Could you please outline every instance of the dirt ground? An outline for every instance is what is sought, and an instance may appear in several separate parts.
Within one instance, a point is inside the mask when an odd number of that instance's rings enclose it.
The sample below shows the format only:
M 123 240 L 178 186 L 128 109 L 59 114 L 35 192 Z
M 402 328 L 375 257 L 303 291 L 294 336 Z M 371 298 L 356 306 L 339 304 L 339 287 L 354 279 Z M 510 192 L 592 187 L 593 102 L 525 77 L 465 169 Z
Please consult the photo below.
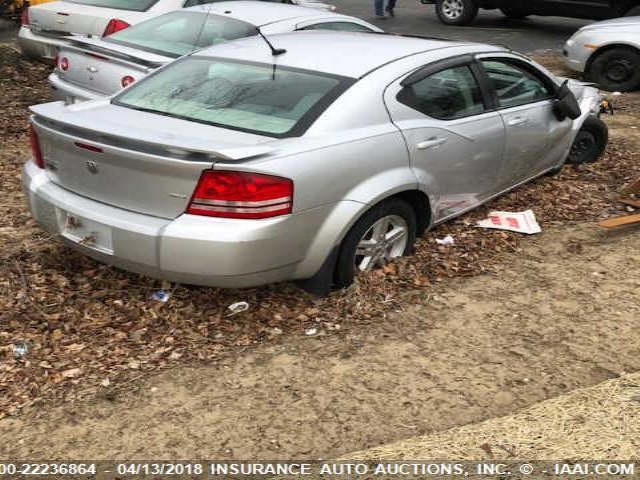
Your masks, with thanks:
M 286 338 L 281 344 L 234 353 L 213 365 L 170 370 L 137 384 L 131 393 L 51 408 L 33 409 L 25 417 L 0 421 L 0 438 L 6 439 L 1 456 L 19 458 L 229 458 L 240 459 L 329 458 L 411 436 L 442 430 L 507 414 L 540 401 L 640 369 L 640 345 L 637 341 L 637 321 L 640 317 L 640 278 L 628 274 L 640 271 L 639 230 L 605 232 L 590 223 L 552 229 L 525 242 L 522 253 L 502 257 L 500 274 L 455 280 L 431 292 L 425 306 L 412 306 L 412 298 L 406 298 L 407 308 L 342 337 Z
M 628 462 L 640 460 L 640 372 L 627 374 L 591 387 L 582 388 L 549 400 L 538 403 L 514 414 L 427 435 L 415 437 L 360 452 L 351 452 L 344 460 L 392 461 L 422 459 L 491 460 L 528 459 L 578 462 L 589 459 L 617 459 Z
M 9 102 L 2 130 L 10 140 L 0 152 L 0 182 L 6 197 L 0 204 L 0 241 L 6 246 L 0 253 L 0 407 L 0 458 L 43 459 L 187 458 L 246 459 L 327 459 L 389 442 L 510 414 L 540 401 L 640 369 L 640 357 L 635 324 L 640 317 L 639 228 L 608 232 L 595 227 L 594 219 L 624 211 L 613 201 L 615 189 L 639 174 L 640 128 L 636 101 L 622 103 L 620 114 L 609 118 L 611 142 L 603 161 L 593 166 L 565 170 L 559 177 L 541 179 L 492 203 L 491 208 L 514 210 L 534 208 L 543 227 L 543 234 L 531 237 L 474 228 L 473 221 L 486 214 L 487 207 L 442 227 L 420 239 L 416 255 L 362 280 L 353 290 L 316 300 L 287 285 L 238 292 L 176 287 L 172 301 L 161 311 L 149 306 L 147 296 L 159 283 L 94 263 L 42 235 L 28 218 L 19 188 L 19 170 L 24 149 L 24 107 L 47 94 L 41 86 L 45 71 L 27 64 L 13 70 L 10 58 L 0 77 L 8 88 L 24 77 L 35 79 L 20 103 Z M 246 315 L 227 318 L 225 306 L 239 299 L 248 299 L 252 307 Z M 23 337 L 33 341 L 27 360 L 13 359 L 12 344 Z M 455 247 L 435 247 L 435 238 L 451 233 L 456 239 Z M 308 337 L 303 334 L 309 326 L 318 327 L 319 335 Z

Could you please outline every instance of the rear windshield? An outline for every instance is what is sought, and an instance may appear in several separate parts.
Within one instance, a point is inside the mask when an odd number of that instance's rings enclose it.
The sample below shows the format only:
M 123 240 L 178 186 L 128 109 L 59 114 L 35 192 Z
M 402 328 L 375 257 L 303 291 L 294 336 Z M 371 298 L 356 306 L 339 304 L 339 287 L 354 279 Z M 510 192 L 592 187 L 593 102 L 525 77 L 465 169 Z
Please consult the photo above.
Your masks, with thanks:
M 112 100 L 114 104 L 130 108 L 227 128 L 276 137 L 300 136 L 308 127 L 354 80 L 312 71 L 294 69 L 265 64 L 258 64 L 203 57 L 185 57 L 130 87 Z
M 162 15 L 120 31 L 105 38 L 104 41 L 120 44 L 155 53 L 172 57 L 178 57 L 203 47 L 257 34 L 256 26 L 237 20 L 216 15 L 208 15 L 203 12 L 194 12 L 178 11 Z
M 66 0 L 70 3 L 80 4 L 108 8 L 143 12 L 141 11 L 146 11 L 158 2 L 158 0 Z

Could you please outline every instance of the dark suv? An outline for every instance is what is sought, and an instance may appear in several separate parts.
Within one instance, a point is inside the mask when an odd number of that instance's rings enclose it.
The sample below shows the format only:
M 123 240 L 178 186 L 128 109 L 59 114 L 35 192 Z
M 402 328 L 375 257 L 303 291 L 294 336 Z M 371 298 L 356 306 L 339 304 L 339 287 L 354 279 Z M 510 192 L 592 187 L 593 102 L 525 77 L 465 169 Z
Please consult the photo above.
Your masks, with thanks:
M 499 9 L 509 18 L 521 19 L 530 15 L 559 16 L 599 20 L 624 16 L 640 16 L 640 0 L 420 0 L 425 4 L 435 4 L 438 17 L 443 23 L 451 25 L 467 25 L 475 19 L 479 9 Z

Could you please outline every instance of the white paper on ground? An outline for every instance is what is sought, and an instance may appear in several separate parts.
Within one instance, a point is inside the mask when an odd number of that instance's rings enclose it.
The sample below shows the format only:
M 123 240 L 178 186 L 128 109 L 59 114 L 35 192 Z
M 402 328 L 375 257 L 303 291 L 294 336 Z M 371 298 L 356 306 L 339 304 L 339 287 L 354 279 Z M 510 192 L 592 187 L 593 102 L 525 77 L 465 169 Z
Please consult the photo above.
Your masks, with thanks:
M 538 223 L 532 210 L 528 210 L 521 212 L 514 212 L 492 211 L 489 214 L 487 219 L 478 222 L 476 226 L 486 228 L 506 230 L 528 234 L 536 234 L 542 231 Z

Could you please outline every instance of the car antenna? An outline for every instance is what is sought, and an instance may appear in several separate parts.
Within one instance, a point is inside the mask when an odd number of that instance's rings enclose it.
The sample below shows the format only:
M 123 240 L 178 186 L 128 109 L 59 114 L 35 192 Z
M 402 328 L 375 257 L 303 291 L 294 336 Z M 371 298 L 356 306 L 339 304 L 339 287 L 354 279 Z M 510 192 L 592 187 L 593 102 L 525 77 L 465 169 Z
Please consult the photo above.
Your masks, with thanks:
M 278 56 L 287 52 L 287 50 L 282 48 L 275 48 L 261 31 L 259 27 L 256 27 L 257 32 L 266 43 L 269 47 L 273 56 Z
M 211 15 L 211 11 L 213 7 L 214 3 L 215 2 L 211 2 L 208 6 L 206 12 L 206 14 L 203 20 L 202 25 L 198 34 L 196 38 L 195 45 L 195 47 L 199 47 L 203 36 L 207 21 Z M 231 13 L 229 12 L 224 12 L 227 13 Z

